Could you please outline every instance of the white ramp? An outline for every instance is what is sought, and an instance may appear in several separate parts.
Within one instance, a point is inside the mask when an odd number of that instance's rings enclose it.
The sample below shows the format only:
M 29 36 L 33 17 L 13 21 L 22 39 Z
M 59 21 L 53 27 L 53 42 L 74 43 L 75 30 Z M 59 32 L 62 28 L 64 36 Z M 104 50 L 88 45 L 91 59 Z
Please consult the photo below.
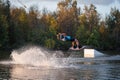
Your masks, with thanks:
M 84 58 L 93 58 L 98 57 L 104 55 L 104 54 L 94 49 L 84 49 Z

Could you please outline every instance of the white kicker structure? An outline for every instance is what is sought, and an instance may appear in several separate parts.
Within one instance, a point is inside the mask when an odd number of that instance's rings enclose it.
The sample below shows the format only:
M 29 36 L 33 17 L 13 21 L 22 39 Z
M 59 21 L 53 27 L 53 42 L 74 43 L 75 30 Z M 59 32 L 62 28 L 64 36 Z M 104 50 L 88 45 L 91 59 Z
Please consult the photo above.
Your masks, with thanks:
M 104 54 L 94 49 L 84 49 L 84 58 L 93 58 L 98 57 L 104 55 Z

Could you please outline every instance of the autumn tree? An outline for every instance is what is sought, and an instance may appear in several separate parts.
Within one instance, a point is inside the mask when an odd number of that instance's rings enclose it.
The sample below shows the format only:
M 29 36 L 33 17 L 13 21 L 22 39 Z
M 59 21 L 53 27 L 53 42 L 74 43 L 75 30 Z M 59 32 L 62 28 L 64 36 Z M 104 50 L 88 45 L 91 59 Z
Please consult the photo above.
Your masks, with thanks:
M 37 7 L 36 6 L 32 6 L 32 8 L 31 6 L 29 10 L 28 17 L 29 27 L 33 28 L 38 27 L 39 27 L 39 19 L 38 19 L 40 14 Z
M 35 44 L 46 47 L 52 49 L 69 50 L 67 49 L 71 46 L 71 42 L 68 41 L 66 42 L 59 40 L 56 38 L 56 34 L 59 32 L 64 32 L 78 39 L 81 45 L 90 45 L 100 49 L 112 49 L 119 48 L 120 42 L 120 12 L 118 9 L 114 8 L 112 8 L 110 14 L 106 17 L 105 21 L 101 21 L 100 16 L 96 9 L 96 7 L 92 4 L 88 6 L 85 6 L 83 12 L 80 12 L 80 8 L 77 7 L 77 0 L 64 0 L 60 1 L 57 5 L 57 11 L 52 12 L 48 11 L 45 7 L 42 11 L 39 11 L 37 7 L 35 6 L 30 7 L 29 11 L 27 11 L 23 8 L 19 8 L 11 7 L 10 9 L 10 4 L 9 0 L 0 0 L 0 49 L 6 49 L 10 48 L 13 49 L 21 46 L 25 44 L 29 44 L 30 43 Z
M 59 32 L 65 32 L 70 35 L 74 35 L 76 31 L 79 24 L 78 20 L 78 16 L 80 12 L 80 10 L 81 9 L 77 8 L 77 1 L 75 0 L 65 0 L 58 3 L 58 9 L 57 13 L 58 15 L 57 20 L 59 28 Z
M 88 28 L 91 33 L 93 29 L 98 27 L 99 22 L 100 18 L 99 14 L 96 9 L 96 7 L 92 4 L 88 7 L 89 6 L 85 6 L 83 16 L 85 16 L 86 22 L 87 25 L 85 25 L 87 29 Z

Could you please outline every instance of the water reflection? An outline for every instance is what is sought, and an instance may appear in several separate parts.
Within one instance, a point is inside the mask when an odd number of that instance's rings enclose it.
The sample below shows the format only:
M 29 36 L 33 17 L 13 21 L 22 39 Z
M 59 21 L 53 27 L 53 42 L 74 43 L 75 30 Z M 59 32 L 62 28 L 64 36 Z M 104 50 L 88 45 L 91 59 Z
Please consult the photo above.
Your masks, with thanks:
M 49 69 L 51 68 L 39 67 L 40 68 L 36 67 L 24 67 L 20 66 L 22 67 L 18 66 L 13 66 L 13 69 L 11 71 L 11 79 L 20 79 L 27 80 L 25 79 L 29 80 L 27 79 L 36 80 L 73 80 L 71 79 L 75 80 L 76 78 L 77 77 L 73 75 L 75 75 L 75 71 L 73 69 L 70 73 L 69 70 L 70 69 L 51 69 L 53 68 Z
M 10 71 L 11 75 L 11 79 L 17 79 L 21 80 L 19 79 L 26 80 L 30 79 L 33 80 L 104 80 L 108 79 L 115 80 L 119 80 L 120 78 L 120 73 L 119 75 L 120 71 L 119 69 L 120 61 L 118 60 L 114 60 L 116 61 L 101 61 L 103 62 L 99 61 L 89 62 L 85 62 L 85 64 L 78 63 L 74 64 L 76 63 L 72 64 L 77 67 L 58 68 L 48 67 L 37 67 L 21 65 L 13 65 L 12 69 Z
M 64 65 L 61 67 L 57 67 L 51 66 L 53 67 L 37 66 L 23 65 L 19 64 L 15 64 L 11 61 L 0 61 L 0 80 L 120 80 L 120 56 L 118 55 L 116 56 L 110 56 L 100 57 L 92 59 L 80 58 L 72 58 L 68 59 L 70 64 Z M 66 59 L 64 58 L 59 58 L 60 61 Z
M 82 80 L 80 79 L 85 80 L 90 80 L 94 79 L 95 80 L 100 78 L 100 74 L 103 74 L 103 72 L 100 72 L 102 71 L 96 69 L 92 69 L 89 67 L 85 67 L 81 69 L 67 68 L 66 70 L 65 68 L 59 69 L 50 69 L 42 68 L 26 67 L 14 66 L 12 70 L 11 71 L 11 79 L 20 79 L 27 80 L 25 79 L 29 80 L 27 79 L 38 80 Z M 106 73 L 106 70 L 105 71 Z

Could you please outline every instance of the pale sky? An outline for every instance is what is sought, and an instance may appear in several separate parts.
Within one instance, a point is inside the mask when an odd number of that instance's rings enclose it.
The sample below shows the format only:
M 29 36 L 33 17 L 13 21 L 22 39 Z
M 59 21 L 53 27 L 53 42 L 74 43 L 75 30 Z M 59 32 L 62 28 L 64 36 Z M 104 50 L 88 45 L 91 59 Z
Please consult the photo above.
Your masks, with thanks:
M 115 7 L 120 10 L 120 0 L 77 0 L 78 4 L 78 7 L 81 7 L 83 11 L 84 5 L 88 5 L 92 3 L 93 4 L 96 6 L 98 13 L 100 13 L 101 17 L 103 17 L 103 18 L 110 13 L 111 8 L 114 8 Z M 58 1 L 59 2 L 62 0 L 10 0 L 12 6 L 17 7 L 23 7 L 23 5 L 21 4 L 24 4 L 27 8 L 26 9 L 27 11 L 30 7 L 31 6 L 37 6 L 39 10 L 43 10 L 41 9 L 46 8 L 51 11 L 55 11 L 57 8 Z

